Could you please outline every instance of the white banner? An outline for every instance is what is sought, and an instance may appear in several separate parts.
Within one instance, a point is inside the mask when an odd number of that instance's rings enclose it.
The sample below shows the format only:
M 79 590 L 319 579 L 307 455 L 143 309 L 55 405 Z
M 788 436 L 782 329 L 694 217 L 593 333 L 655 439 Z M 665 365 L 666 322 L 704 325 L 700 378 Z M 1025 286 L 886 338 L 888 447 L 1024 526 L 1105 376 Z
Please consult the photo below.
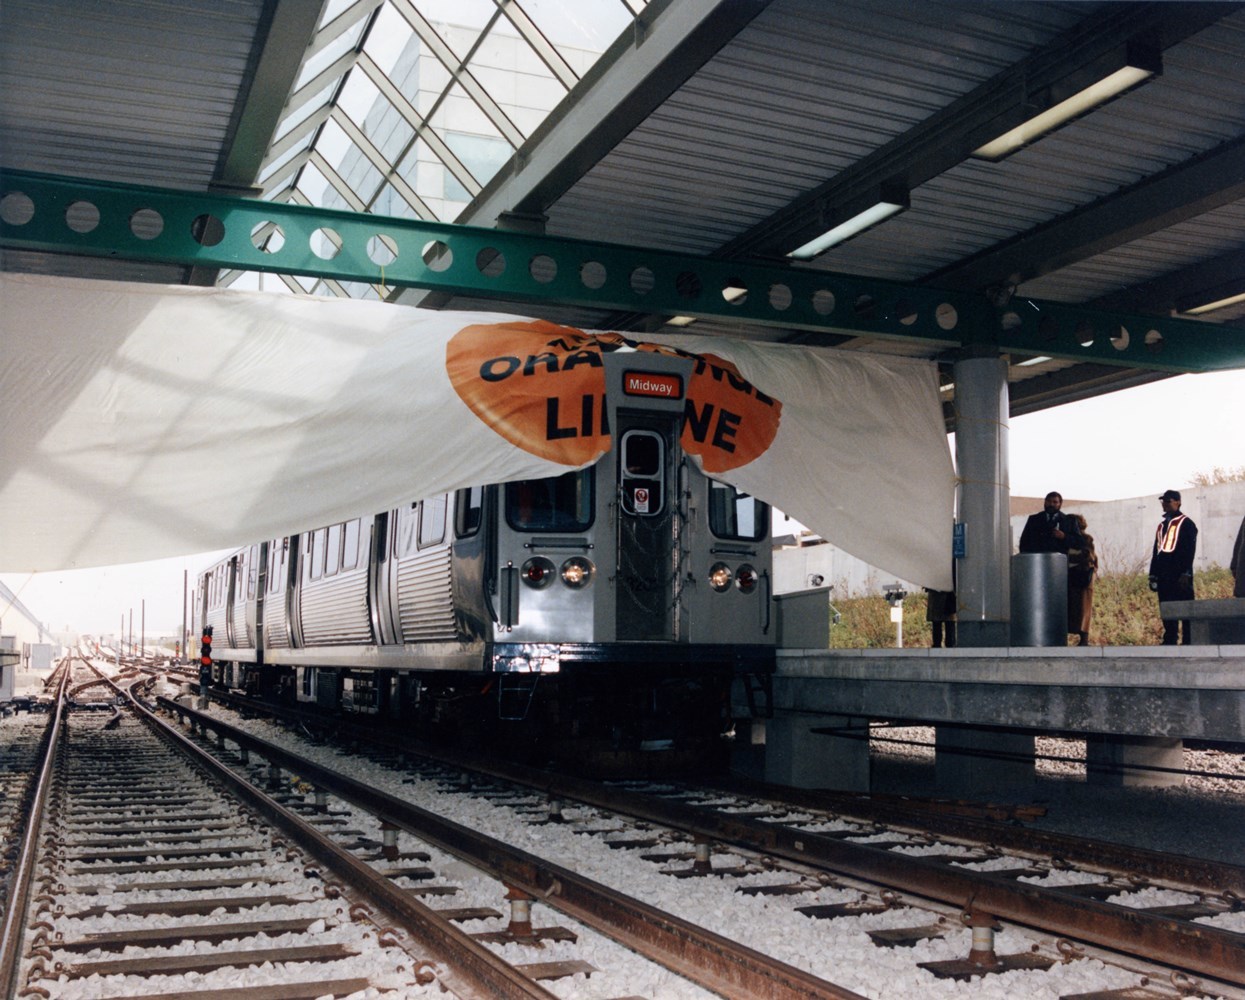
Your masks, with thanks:
M 619 350 L 674 350 L 696 354 L 682 444 L 708 472 L 768 501 L 847 551 L 889 573 L 921 585 L 950 589 L 950 542 L 954 479 L 932 364 L 803 347 L 709 338 L 599 334 L 502 314 L 433 312 L 374 302 L 7 274 L 0 277 L 0 427 L 0 571 L 89 567 L 231 547 L 310 528 L 464 486 L 556 473 L 592 461 L 609 448 L 600 353 Z

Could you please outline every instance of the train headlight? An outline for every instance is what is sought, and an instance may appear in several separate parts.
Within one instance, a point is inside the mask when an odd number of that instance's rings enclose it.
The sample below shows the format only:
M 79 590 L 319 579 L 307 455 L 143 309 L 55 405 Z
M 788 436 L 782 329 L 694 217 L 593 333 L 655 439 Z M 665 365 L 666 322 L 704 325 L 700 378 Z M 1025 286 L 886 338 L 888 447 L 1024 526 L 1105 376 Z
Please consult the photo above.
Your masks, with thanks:
M 536 589 L 542 589 L 548 587 L 555 577 L 556 570 L 553 563 L 545 557 L 531 557 L 521 567 L 521 577 L 525 584 Z
M 728 589 L 731 583 L 733 574 L 729 566 L 721 562 L 717 562 L 711 566 L 708 577 L 711 587 L 718 592 L 722 592 Z
M 561 566 L 561 577 L 565 585 L 573 589 L 580 589 L 588 585 L 592 578 L 593 566 L 587 559 L 577 556 L 567 559 Z
M 757 571 L 751 565 L 745 564 L 740 566 L 736 574 L 736 585 L 741 592 L 746 593 L 750 593 L 756 588 L 758 577 Z

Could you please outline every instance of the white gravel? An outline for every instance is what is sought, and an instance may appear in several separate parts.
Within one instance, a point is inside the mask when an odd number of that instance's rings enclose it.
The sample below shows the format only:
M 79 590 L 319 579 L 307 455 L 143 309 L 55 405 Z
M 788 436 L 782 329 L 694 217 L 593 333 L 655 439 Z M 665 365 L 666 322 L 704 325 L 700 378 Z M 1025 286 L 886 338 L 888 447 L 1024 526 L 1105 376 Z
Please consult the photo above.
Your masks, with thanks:
M 874 915 L 815 920 L 794 911 L 793 906 L 854 900 L 860 895 L 856 890 L 817 886 L 796 897 L 746 896 L 736 892 L 737 881 L 723 878 L 671 878 L 662 872 L 676 866 L 639 861 L 645 850 L 614 850 L 601 837 L 577 835 L 569 825 L 532 825 L 507 807 L 442 791 L 437 781 L 399 777 L 366 760 L 348 758 L 330 750 L 300 744 L 304 754 L 481 832 L 560 863 L 662 909 L 776 957 L 796 967 L 877 1000 L 920 998 L 1056 998 L 1065 994 L 1138 985 L 1140 976 L 1089 957 L 1045 972 L 1019 971 L 977 978 L 967 983 L 938 979 L 915 963 L 966 957 L 971 945 L 971 931 L 951 922 L 944 938 L 921 941 L 914 948 L 878 949 L 865 934 L 871 929 L 929 924 L 930 912 L 901 907 Z M 596 1000 L 620 994 L 619 985 L 593 977 L 583 982 L 564 980 L 549 984 L 558 995 L 577 1000 Z M 1036 943 L 1053 953 L 1053 943 L 1041 935 L 1009 928 L 995 938 L 998 954 L 1026 953 Z M 266 722 L 250 721 L 244 726 L 257 735 L 288 746 L 293 740 L 287 732 Z M 630 981 L 623 993 L 665 998 L 667 984 Z M 566 919 L 537 905 L 533 911 L 533 923 L 570 925 Z M 764 872 L 748 877 L 752 885 L 793 880 L 786 874 Z M 744 859 L 728 853 L 714 853 L 715 868 L 745 864 Z M 433 865 L 469 892 L 466 874 Z M 541 953 L 541 960 L 557 958 L 556 945 Z M 461 904 L 503 907 L 495 897 L 491 902 Z M 859 839 L 895 839 L 893 833 Z M 613 826 L 601 816 L 595 827 Z M 578 811 L 566 809 L 568 819 Z M 579 818 L 593 818 L 589 810 Z

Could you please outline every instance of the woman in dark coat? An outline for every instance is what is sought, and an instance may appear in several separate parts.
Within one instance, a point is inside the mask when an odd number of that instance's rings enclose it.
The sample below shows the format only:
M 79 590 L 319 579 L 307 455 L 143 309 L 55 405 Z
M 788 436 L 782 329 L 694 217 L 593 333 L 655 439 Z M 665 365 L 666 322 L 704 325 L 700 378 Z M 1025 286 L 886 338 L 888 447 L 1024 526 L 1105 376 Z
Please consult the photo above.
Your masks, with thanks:
M 1086 520 L 1082 515 L 1074 514 L 1070 518 L 1077 523 L 1080 535 L 1068 552 L 1068 584 L 1067 589 L 1068 631 L 1078 633 L 1078 645 L 1089 645 L 1088 636 L 1092 612 L 1094 576 L 1098 567 L 1098 562 L 1092 537 L 1086 533 Z

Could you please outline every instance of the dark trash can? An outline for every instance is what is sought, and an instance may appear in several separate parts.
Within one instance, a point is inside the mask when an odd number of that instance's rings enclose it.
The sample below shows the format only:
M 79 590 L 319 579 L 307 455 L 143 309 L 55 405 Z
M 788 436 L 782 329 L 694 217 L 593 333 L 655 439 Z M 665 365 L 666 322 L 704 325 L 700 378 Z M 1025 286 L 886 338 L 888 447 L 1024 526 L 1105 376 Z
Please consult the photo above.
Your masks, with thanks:
M 1011 604 L 1010 645 L 1014 647 L 1063 646 L 1067 645 L 1067 556 L 1061 553 L 1026 553 L 1013 556 L 1011 563 Z

